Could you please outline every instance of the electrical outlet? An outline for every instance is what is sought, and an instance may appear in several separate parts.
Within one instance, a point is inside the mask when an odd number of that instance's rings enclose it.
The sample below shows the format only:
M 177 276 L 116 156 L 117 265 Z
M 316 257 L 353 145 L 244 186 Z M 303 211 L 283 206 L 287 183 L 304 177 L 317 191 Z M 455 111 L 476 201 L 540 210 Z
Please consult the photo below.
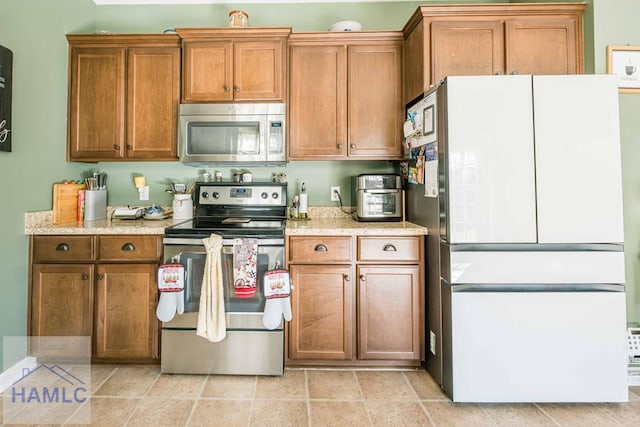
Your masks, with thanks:
M 331 186 L 330 200 L 333 201 L 340 201 L 340 198 L 337 196 L 341 194 L 340 191 L 340 187 L 338 186 Z

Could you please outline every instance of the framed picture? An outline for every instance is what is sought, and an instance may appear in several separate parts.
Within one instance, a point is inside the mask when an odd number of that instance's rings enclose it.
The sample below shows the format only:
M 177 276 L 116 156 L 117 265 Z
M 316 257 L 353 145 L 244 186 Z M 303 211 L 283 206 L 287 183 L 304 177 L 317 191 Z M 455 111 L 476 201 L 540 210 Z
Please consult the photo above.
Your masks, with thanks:
M 640 46 L 635 46 L 611 45 L 607 47 L 607 73 L 618 75 L 618 86 L 620 92 L 636 93 L 640 93 Z
M 0 45 L 0 151 L 5 152 L 11 152 L 12 148 L 11 139 L 11 111 L 12 89 L 12 70 L 13 54 L 11 50 L 5 47 Z

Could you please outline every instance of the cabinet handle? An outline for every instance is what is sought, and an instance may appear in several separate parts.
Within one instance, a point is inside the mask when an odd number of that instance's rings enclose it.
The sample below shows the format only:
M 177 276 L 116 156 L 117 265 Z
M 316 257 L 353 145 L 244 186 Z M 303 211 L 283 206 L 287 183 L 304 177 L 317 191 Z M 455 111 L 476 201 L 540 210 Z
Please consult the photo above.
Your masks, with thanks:
M 230 91 L 230 87 L 226 85 L 223 85 L 223 88 L 225 92 L 229 92 Z
M 337 144 L 337 148 L 340 149 L 344 148 L 343 147 L 343 144 Z
M 362 274 L 359 277 L 359 278 L 361 282 L 365 282 L 366 280 L 366 276 Z
M 500 70 L 499 70 L 494 74 L 497 75 L 503 75 L 504 73 Z
M 61 243 L 57 245 L 55 250 L 58 251 L 68 252 L 70 249 L 69 245 L 66 243 Z
M 123 251 L 135 251 L 135 245 L 131 243 L 127 243 L 123 245 L 121 249 Z
M 113 146 L 114 150 L 119 150 L 120 148 L 121 147 L 117 144 L 114 144 Z
M 88 280 L 89 276 L 87 274 L 83 274 L 82 276 L 82 280 L 84 281 Z
M 344 277 L 344 281 L 349 282 L 350 280 L 350 276 L 348 274 L 344 274 L 343 279 Z
M 314 251 L 319 252 L 328 252 L 328 249 L 326 245 L 322 244 L 319 244 L 315 246 Z
M 383 246 L 383 251 L 393 251 L 393 252 L 397 251 L 397 248 L 392 244 L 387 244 Z
M 98 274 L 97 277 L 98 280 L 102 280 L 104 279 L 104 275 L 102 274 Z
M 133 148 L 134 147 L 130 144 L 127 144 L 126 146 L 127 150 L 132 150 Z
M 240 88 L 238 86 L 234 86 L 234 90 L 237 92 L 240 92 Z
M 518 71 L 513 71 L 509 74 L 514 75 L 518 75 Z
M 350 148 L 353 149 L 357 148 L 356 147 L 356 145 L 354 144 L 350 144 Z

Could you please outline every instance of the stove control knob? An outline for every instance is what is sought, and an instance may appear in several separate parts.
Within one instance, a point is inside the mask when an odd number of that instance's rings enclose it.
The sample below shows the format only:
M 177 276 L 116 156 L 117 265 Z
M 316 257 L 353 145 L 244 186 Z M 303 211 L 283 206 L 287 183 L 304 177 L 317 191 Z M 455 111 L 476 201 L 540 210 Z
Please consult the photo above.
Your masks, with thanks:
M 212 194 L 213 198 L 217 199 L 220 198 L 220 194 L 217 192 L 213 192 Z
M 201 195 L 202 198 L 207 199 L 209 196 L 210 195 L 206 192 L 202 192 Z
M 266 192 L 262 192 L 261 194 L 261 198 L 263 199 L 267 199 L 268 197 L 268 193 Z
M 279 194 L 277 192 L 273 192 L 272 194 L 272 198 L 274 199 L 278 199 L 279 198 Z

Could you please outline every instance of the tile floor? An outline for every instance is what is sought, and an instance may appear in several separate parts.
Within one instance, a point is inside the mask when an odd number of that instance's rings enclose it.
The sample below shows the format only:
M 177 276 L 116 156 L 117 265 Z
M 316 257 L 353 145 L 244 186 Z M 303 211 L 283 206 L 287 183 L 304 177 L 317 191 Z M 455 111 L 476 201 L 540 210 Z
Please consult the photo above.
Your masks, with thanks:
M 446 397 L 425 371 L 397 371 L 288 369 L 283 377 L 267 377 L 168 375 L 161 374 L 157 366 L 128 366 L 92 365 L 91 370 L 91 387 L 93 394 L 89 404 L 76 407 L 63 415 L 66 425 L 85 423 L 90 420 L 92 425 L 113 426 L 365 426 L 557 426 L 640 426 L 640 387 L 631 387 L 629 403 L 619 404 L 454 404 Z M 6 422 L 12 420 L 5 407 Z

